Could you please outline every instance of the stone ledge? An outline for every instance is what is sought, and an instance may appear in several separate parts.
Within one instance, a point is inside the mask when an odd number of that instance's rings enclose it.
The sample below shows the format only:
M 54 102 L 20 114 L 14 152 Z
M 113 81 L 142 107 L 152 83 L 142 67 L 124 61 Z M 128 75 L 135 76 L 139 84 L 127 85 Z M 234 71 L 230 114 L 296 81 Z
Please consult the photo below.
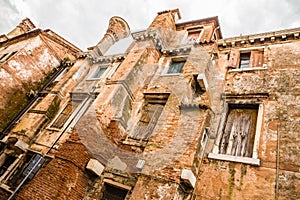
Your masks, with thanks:
M 265 67 L 252 67 L 254 68 L 249 68 L 235 69 L 231 69 L 228 71 L 229 73 L 236 72 L 253 71 L 263 70 L 267 70 L 269 68 Z
M 214 159 L 227 161 L 238 162 L 252 165 L 259 166 L 260 164 L 260 159 L 245 157 L 235 156 L 223 154 L 209 153 L 208 156 L 208 158 Z

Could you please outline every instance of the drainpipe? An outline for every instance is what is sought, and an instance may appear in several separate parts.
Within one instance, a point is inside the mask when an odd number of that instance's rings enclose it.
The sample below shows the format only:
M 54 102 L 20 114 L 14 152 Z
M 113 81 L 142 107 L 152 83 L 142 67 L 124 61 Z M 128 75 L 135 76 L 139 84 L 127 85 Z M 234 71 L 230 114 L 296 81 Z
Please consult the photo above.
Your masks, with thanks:
M 279 177 L 279 167 L 280 151 L 280 137 L 279 126 L 280 122 L 279 121 L 277 128 L 277 147 L 276 162 L 276 170 L 275 185 L 275 200 L 278 200 L 279 198 L 279 185 L 278 181 Z
M 24 178 L 18 186 L 10 196 L 8 200 L 11 200 L 22 186 L 23 186 L 24 182 L 28 179 L 29 176 L 38 165 L 42 159 L 46 156 L 53 147 L 56 144 L 53 144 L 44 156 L 40 157 L 39 159 L 29 172 Z M 16 121 L 18 121 L 23 115 L 34 103 L 38 98 L 38 95 L 36 95 L 26 106 L 13 120 L 9 125 L 5 128 L 6 132 L 10 131 Z M 38 92 L 39 93 L 46 89 L 61 73 L 65 68 L 68 65 L 62 64 L 62 67 L 59 68 L 51 78 Z M 0 139 L 1 137 L 3 135 L 0 135 Z

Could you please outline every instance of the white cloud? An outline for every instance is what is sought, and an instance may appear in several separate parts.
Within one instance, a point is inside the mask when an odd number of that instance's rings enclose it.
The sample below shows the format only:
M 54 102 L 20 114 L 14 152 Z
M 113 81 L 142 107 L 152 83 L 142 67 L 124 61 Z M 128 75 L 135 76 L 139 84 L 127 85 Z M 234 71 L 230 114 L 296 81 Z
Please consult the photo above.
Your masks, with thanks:
M 147 28 L 158 12 L 164 10 L 179 8 L 182 15 L 182 21 L 192 20 L 214 16 L 219 16 L 222 31 L 225 38 L 242 34 L 247 34 L 270 31 L 300 26 L 300 6 L 297 0 L 232 0 L 188 1 L 180 0 L 176 1 L 162 0 L 129 0 L 125 2 L 116 0 L 103 1 L 95 0 L 62 0 L 58 1 L 52 0 L 2 0 L 0 3 L 0 34 L 6 33 L 20 22 L 22 18 L 28 17 L 35 23 L 37 27 L 45 29 L 49 28 L 56 32 L 71 42 L 83 49 L 94 45 L 101 39 L 107 28 L 110 17 L 117 15 L 125 19 L 128 23 L 132 30 L 137 30 Z

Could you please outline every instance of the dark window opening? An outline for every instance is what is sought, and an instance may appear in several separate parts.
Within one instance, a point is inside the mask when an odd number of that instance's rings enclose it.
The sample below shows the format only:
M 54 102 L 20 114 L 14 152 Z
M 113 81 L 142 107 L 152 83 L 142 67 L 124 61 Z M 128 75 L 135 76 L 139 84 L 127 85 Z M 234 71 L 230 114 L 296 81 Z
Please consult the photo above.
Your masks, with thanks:
M 251 53 L 249 52 L 247 53 L 240 53 L 240 63 L 239 67 L 242 68 L 248 68 L 250 63 L 250 59 Z
M 197 77 L 199 76 L 197 75 L 193 75 L 193 79 L 191 83 L 191 87 L 192 87 L 194 91 L 196 96 L 203 94 L 205 90 L 202 89 L 199 83 Z
M 103 193 L 102 200 L 123 200 L 125 199 L 128 192 L 128 190 L 122 189 L 105 183 L 104 185 L 104 189 Z
M 247 157 L 252 157 L 252 154 L 255 134 L 257 118 L 258 110 L 258 105 L 230 105 L 228 114 L 221 141 L 219 147 L 219 151 L 221 154 L 225 154 L 229 155 Z
M 37 154 L 29 150 L 23 158 L 21 162 L 13 173 L 6 182 L 7 185 L 10 186 L 11 189 L 15 189 L 26 176 L 37 162 L 38 160 L 39 162 L 36 166 L 36 168 L 32 171 L 28 177 L 27 181 L 31 180 L 38 172 L 41 167 L 45 164 L 47 164 L 50 160 L 48 156 L 48 159 L 43 157 L 39 154 Z
M 185 61 L 172 61 L 172 63 L 167 72 L 167 74 L 181 73 L 182 71 L 182 69 L 185 63 Z
M 9 155 L 5 153 L 3 153 L 2 155 L 1 153 L 0 162 L 1 162 L 0 165 L 1 165 L 0 170 L 0 176 L 2 176 L 7 170 L 10 166 L 16 159 L 16 157 L 11 155 Z
M 3 59 L 9 54 L 7 53 L 3 54 L 0 58 L 0 62 L 6 61 Z

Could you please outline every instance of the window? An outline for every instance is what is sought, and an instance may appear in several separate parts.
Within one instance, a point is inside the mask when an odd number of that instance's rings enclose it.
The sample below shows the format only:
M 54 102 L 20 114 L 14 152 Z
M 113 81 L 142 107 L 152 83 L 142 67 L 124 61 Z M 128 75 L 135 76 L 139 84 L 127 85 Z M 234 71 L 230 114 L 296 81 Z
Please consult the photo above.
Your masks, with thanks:
M 229 61 L 229 67 L 232 68 L 241 68 L 239 69 L 252 68 L 263 67 L 263 50 L 262 48 L 260 49 L 255 49 L 251 50 L 243 49 L 240 50 L 236 49 L 231 49 L 231 51 Z
M 239 68 L 248 68 L 250 61 L 250 54 L 251 56 L 250 52 L 248 53 L 240 53 L 240 59 Z
M 21 152 L 18 148 L 15 147 L 15 145 L 18 140 L 18 139 L 14 137 L 11 137 L 7 139 L 5 147 L 1 153 L 0 151 L 0 176 L 2 176 L 13 163 Z
M 105 72 L 108 67 L 108 65 L 102 65 L 100 66 L 99 66 L 93 71 L 91 76 L 89 76 L 88 80 L 96 80 L 100 79 Z
M 262 124 L 263 106 L 262 102 L 253 103 L 253 101 L 249 100 L 230 101 L 230 103 L 226 102 L 224 110 L 221 117 L 219 127 L 217 131 L 217 135 L 213 149 L 213 152 L 208 154 L 209 158 L 229 161 L 247 163 L 245 164 L 259 165 L 260 161 L 258 158 L 258 152 L 260 135 Z
M 167 74 L 174 74 L 181 73 L 182 71 L 182 69 L 185 63 L 185 61 L 177 61 L 173 60 L 169 68 L 168 69 Z
M 17 53 L 17 51 L 13 51 L 15 52 L 7 53 L 3 54 L 0 58 L 0 62 L 5 62 L 6 61 L 11 57 Z
M 194 27 L 187 29 L 188 33 L 188 43 L 190 44 L 199 43 L 200 41 L 201 36 L 203 29 L 203 27 Z
M 132 136 L 130 137 L 137 139 L 147 139 L 152 133 L 158 120 L 159 116 L 160 116 L 163 109 L 164 105 L 155 103 L 147 103 L 147 104 L 143 106 L 142 114 L 135 128 Z
M 103 195 L 101 199 L 104 200 L 123 200 L 125 199 L 128 192 L 128 190 L 121 188 L 113 186 L 109 184 L 105 183 L 104 186 Z
M 42 166 L 45 161 L 45 159 L 42 155 L 38 154 L 36 154 L 32 159 L 28 165 L 23 172 L 22 175 L 24 175 L 24 177 L 28 175 L 28 179 L 29 177 L 30 181 Z
M 9 54 L 7 53 L 3 54 L 0 58 L 0 62 L 4 62 L 4 58 Z
M 59 129 L 63 128 L 66 122 L 68 121 L 72 114 L 75 110 L 82 102 L 83 101 L 77 101 L 73 100 L 75 101 L 70 101 L 59 114 L 54 120 L 52 124 L 51 123 L 50 128 Z
M 97 70 L 91 78 L 98 79 L 101 77 L 106 70 L 108 68 L 101 68 L 97 69 Z
M 251 157 L 252 155 L 253 144 L 254 140 L 258 109 L 257 105 L 245 105 L 241 108 L 238 107 L 238 105 L 230 105 L 230 106 L 224 130 L 222 134 L 222 138 L 219 147 L 219 153 L 224 154 L 235 156 Z
M 147 143 L 152 134 L 159 119 L 170 94 L 168 93 L 163 93 L 159 94 L 153 93 L 149 93 L 145 94 L 145 102 L 141 110 L 141 115 L 135 126 L 133 128 L 128 135 L 127 139 L 122 143 L 126 144 L 138 146 L 140 146 L 142 151 L 144 147 Z

